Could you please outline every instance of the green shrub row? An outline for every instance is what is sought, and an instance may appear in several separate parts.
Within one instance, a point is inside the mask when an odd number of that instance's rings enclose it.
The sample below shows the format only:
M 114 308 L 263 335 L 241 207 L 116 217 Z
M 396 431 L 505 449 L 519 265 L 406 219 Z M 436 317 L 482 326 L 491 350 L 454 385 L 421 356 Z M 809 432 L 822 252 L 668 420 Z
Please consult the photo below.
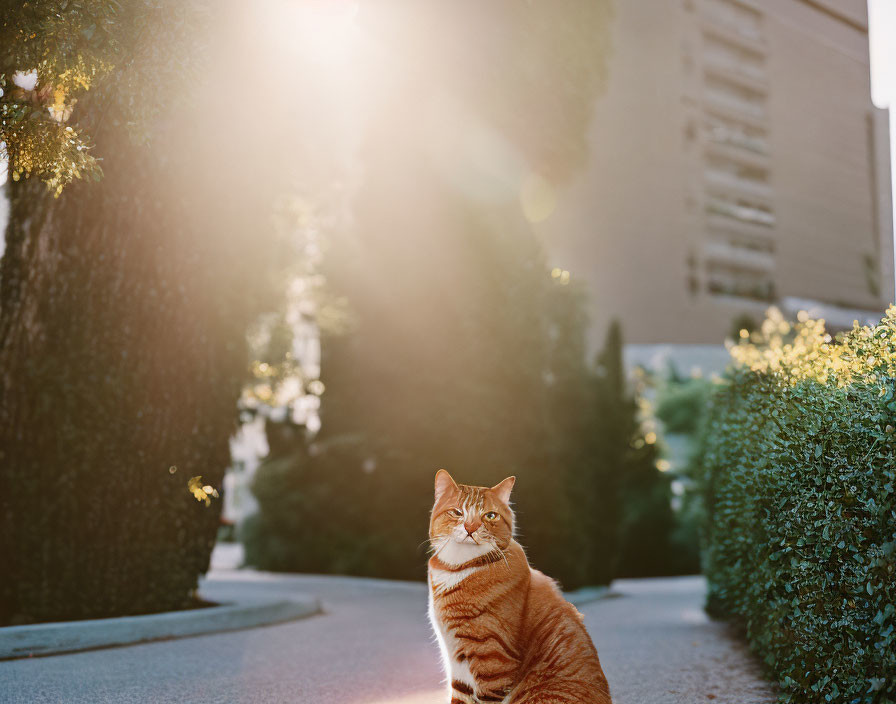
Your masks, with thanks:
M 832 342 L 820 323 L 805 320 L 792 327 L 773 314 L 759 332 L 732 349 L 736 363 L 710 399 L 696 464 L 706 503 L 707 548 L 705 558 L 710 587 L 709 606 L 716 613 L 735 618 L 744 626 L 749 642 L 781 685 L 781 702 L 879 703 L 896 701 L 896 580 L 893 567 L 896 548 L 896 397 L 896 309 L 891 309 L 877 327 L 856 329 Z

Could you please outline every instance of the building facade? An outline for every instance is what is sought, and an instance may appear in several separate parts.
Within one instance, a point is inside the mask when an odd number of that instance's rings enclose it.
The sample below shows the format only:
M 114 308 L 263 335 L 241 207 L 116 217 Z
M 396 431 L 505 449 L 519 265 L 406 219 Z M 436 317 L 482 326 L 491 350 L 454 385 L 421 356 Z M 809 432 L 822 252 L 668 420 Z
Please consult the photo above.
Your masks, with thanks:
M 628 343 L 720 343 L 744 315 L 759 321 L 771 303 L 791 314 L 802 308 L 826 318 L 834 327 L 849 327 L 853 318 L 877 318 L 894 298 L 893 233 L 887 113 L 871 104 L 867 6 L 864 0 L 665 0 L 650 2 L 617 1 L 608 89 L 595 105 L 588 168 L 557 195 L 556 211 L 539 226 L 553 265 L 568 270 L 588 287 L 595 345 L 612 316 L 621 318 Z

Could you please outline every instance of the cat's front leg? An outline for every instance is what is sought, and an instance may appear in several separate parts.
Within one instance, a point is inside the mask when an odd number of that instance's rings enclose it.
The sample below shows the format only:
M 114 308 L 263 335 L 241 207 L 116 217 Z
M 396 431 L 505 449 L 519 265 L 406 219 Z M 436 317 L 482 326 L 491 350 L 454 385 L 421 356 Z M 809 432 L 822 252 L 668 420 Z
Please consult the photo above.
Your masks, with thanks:
M 473 687 L 460 680 L 453 679 L 451 683 L 451 697 L 450 704 L 480 704 L 479 700 L 475 697 L 475 691 Z
M 504 652 L 494 648 L 484 648 L 480 645 L 481 652 L 466 655 L 465 660 L 472 679 L 476 684 L 472 699 L 479 704 L 501 704 L 506 701 L 515 683 L 518 670 L 518 661 Z
M 476 696 L 475 701 L 479 704 L 503 704 L 507 699 L 511 690 L 509 685 L 501 686 L 488 686 L 477 689 Z

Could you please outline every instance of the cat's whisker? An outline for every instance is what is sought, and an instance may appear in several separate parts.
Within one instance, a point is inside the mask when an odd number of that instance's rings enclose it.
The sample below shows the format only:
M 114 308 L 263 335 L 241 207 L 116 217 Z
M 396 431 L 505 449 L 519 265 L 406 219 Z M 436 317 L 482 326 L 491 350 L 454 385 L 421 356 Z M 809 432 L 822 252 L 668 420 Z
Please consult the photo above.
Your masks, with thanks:
M 496 546 L 496 548 L 501 556 L 502 559 L 505 565 L 510 570 L 510 566 L 509 561 L 507 555 L 504 550 L 502 550 Z
M 445 540 L 444 538 L 430 538 L 423 541 L 418 545 L 418 549 L 423 546 L 427 544 L 427 551 L 431 552 L 435 551 L 437 542 Z
M 450 542 L 450 538 L 445 538 L 439 546 L 434 550 L 433 557 L 437 557 L 442 551 Z

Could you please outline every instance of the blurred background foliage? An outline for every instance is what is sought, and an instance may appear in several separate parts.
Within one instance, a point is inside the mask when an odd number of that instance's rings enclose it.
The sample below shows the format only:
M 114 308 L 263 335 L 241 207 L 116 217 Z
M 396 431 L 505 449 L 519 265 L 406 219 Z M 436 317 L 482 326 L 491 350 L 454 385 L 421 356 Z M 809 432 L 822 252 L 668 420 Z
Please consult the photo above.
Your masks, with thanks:
M 677 375 L 673 370 L 658 390 L 656 401 L 655 416 L 662 421 L 666 433 L 681 434 L 692 436 L 698 432 L 710 393 L 713 387 L 713 382 L 701 376 L 683 378 Z

